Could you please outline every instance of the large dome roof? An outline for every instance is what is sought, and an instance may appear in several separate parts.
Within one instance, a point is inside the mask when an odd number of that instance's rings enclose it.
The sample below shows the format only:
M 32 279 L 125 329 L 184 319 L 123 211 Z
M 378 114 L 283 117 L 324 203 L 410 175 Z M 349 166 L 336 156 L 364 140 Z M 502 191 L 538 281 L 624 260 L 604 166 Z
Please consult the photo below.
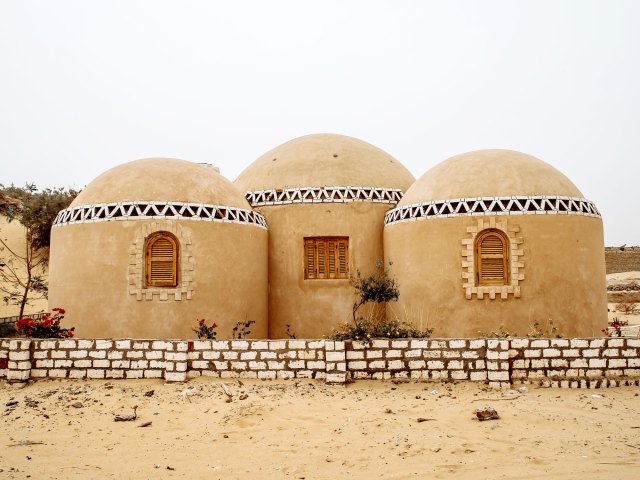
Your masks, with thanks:
M 196 203 L 231 206 L 249 209 L 250 207 L 244 197 L 232 183 L 210 167 L 188 161 L 166 158 L 147 158 L 119 165 L 103 173 L 87 185 L 71 204 L 72 207 L 80 205 L 134 201 L 158 201 Z
M 300 187 L 349 186 L 391 188 L 405 190 L 413 183 L 414 177 L 399 161 L 377 147 L 356 138 L 333 134 L 315 134 L 296 138 L 281 145 L 261 156 L 240 174 L 235 183 L 242 192 L 251 191 Z
M 428 171 L 414 183 L 404 196 L 398 206 L 441 200 L 465 198 L 515 196 L 536 196 L 540 195 L 557 196 L 582 197 L 583 195 L 569 179 L 552 166 L 532 156 L 520 152 L 508 150 L 480 150 L 457 155 L 440 163 Z

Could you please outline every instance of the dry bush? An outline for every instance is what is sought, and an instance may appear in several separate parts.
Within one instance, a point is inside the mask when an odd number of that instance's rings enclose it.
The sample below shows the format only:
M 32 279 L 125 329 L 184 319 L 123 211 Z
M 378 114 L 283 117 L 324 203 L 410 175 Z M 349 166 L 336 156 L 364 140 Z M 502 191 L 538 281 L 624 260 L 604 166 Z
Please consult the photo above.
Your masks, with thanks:
M 616 311 L 626 315 L 633 314 L 638 308 L 638 304 L 636 303 L 617 303 L 616 306 Z

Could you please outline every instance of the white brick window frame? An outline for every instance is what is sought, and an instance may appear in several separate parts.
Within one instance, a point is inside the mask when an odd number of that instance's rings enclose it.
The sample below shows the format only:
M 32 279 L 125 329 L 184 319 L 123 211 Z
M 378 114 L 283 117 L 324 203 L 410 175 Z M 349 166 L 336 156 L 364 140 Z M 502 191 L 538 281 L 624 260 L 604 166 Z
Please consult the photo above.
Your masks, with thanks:
M 166 221 L 155 221 L 144 225 L 135 232 L 134 239 L 129 249 L 128 284 L 128 291 L 130 295 L 135 295 L 137 301 L 176 301 L 191 300 L 194 294 L 195 286 L 195 260 L 192 253 L 192 231 L 176 222 Z M 145 287 L 144 277 L 145 273 L 145 255 L 146 241 L 149 236 L 157 232 L 168 232 L 174 235 L 179 243 L 179 260 L 178 283 L 177 287 Z
M 475 294 L 477 299 L 489 298 L 491 300 L 500 299 L 505 300 L 509 298 L 521 298 L 521 283 L 525 278 L 524 269 L 525 265 L 522 245 L 524 241 L 520 234 L 520 227 L 512 223 L 508 223 L 506 217 L 491 216 L 477 219 L 476 225 L 466 227 L 467 237 L 462 239 L 462 258 L 461 262 L 462 270 L 463 287 L 466 299 L 472 300 Z M 496 229 L 503 233 L 509 240 L 509 285 L 477 285 L 475 276 L 476 260 L 475 244 L 478 234 L 487 229 Z

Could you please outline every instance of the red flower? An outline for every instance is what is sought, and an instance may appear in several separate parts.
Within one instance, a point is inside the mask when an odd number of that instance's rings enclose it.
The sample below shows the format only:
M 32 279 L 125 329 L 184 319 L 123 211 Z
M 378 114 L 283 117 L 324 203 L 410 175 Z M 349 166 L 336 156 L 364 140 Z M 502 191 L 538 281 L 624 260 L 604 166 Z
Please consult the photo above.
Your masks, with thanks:
M 199 319 L 199 324 L 202 325 L 206 324 L 205 323 L 205 319 L 201 319 L 200 321 Z

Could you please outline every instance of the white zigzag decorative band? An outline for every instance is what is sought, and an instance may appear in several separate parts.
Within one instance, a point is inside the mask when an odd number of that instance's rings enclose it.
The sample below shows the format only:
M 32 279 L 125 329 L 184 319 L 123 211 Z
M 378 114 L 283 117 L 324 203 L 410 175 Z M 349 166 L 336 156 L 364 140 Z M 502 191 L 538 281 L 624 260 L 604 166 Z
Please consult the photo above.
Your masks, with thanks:
M 301 203 L 341 203 L 361 201 L 371 201 L 377 203 L 397 204 L 402 197 L 403 193 L 401 189 L 392 189 L 373 187 L 332 186 L 334 187 L 301 187 L 285 189 L 275 189 L 246 192 L 245 197 L 252 206 L 262 206 Z
M 129 202 L 83 205 L 63 210 L 58 213 L 53 225 L 57 227 L 66 225 L 119 220 L 129 220 L 159 218 L 168 219 L 225 222 L 253 225 L 267 229 L 266 219 L 260 214 L 250 210 L 234 207 L 192 203 L 148 201 L 149 202 Z
M 446 200 L 439 200 L 399 207 L 389 210 L 385 216 L 385 225 L 391 225 L 399 222 L 429 218 L 437 218 L 463 216 L 503 215 L 542 214 L 562 214 L 600 217 L 600 213 L 593 202 L 582 198 L 559 196 L 513 196 L 509 197 L 493 197 L 465 198 Z

